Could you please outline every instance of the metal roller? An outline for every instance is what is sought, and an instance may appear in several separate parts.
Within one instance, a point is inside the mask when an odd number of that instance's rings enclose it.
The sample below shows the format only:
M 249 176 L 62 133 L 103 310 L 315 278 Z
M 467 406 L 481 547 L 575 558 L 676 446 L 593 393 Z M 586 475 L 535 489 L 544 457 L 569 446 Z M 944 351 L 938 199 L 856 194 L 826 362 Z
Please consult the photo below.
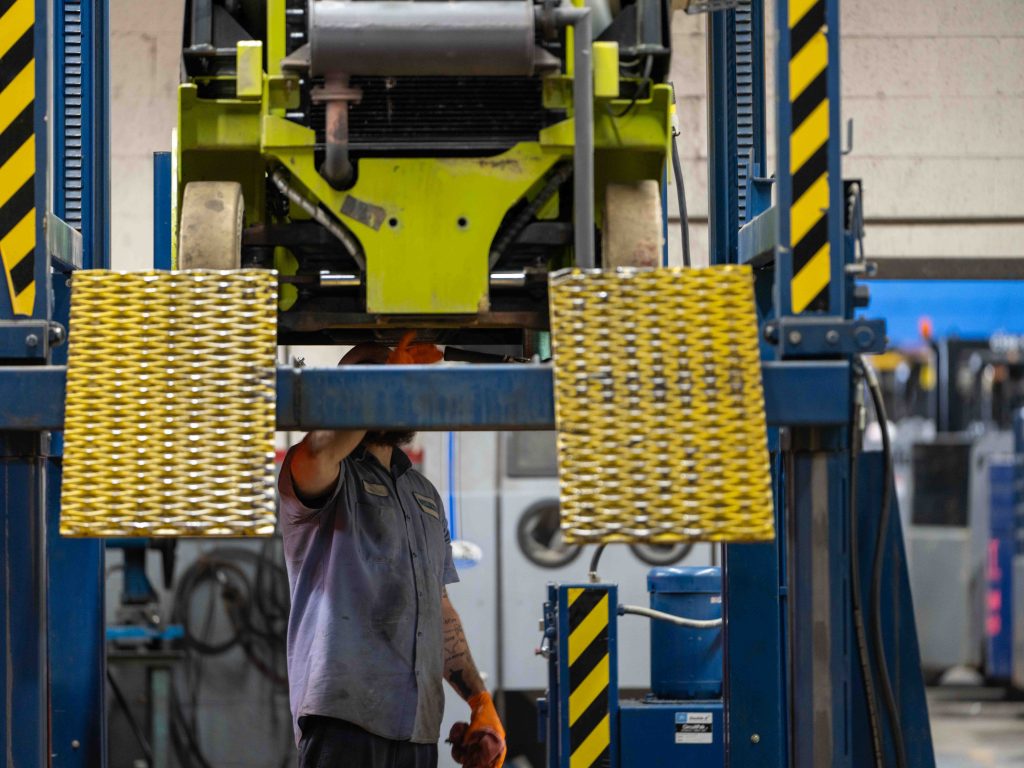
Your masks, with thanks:
M 534 74 L 536 64 L 534 11 L 532 3 L 522 0 L 460 0 L 456 2 L 418 2 L 406 0 L 315 0 L 309 4 L 309 31 L 311 67 L 313 75 L 435 75 L 522 76 Z

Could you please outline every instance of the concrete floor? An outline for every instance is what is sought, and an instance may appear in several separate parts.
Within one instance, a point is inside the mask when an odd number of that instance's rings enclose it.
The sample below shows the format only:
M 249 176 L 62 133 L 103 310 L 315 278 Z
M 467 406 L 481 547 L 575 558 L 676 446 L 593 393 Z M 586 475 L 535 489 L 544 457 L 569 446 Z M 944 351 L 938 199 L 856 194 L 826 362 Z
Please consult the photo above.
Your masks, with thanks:
M 1024 767 L 1024 701 L 1009 701 L 1000 690 L 973 686 L 944 686 L 928 690 L 928 699 L 938 768 L 1013 768 Z

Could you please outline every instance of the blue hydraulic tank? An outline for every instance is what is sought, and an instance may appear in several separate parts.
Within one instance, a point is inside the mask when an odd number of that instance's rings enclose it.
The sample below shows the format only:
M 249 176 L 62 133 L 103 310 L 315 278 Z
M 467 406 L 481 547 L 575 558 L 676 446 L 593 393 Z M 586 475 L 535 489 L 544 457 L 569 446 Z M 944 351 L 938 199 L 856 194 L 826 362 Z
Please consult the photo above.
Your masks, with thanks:
M 694 628 L 679 626 L 663 621 L 651 621 L 651 686 L 654 696 L 659 699 L 711 699 L 721 697 L 723 672 L 721 627 L 709 628 Z M 678 616 L 698 620 L 722 619 L 721 570 L 717 567 L 680 567 L 656 568 L 648 573 L 648 588 L 652 609 Z

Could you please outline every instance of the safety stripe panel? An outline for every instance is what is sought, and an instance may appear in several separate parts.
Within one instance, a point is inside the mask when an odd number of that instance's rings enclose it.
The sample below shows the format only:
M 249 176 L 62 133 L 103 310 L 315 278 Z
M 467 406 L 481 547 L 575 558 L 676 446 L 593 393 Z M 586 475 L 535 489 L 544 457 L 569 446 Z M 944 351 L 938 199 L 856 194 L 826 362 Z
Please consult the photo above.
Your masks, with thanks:
M 791 128 L 789 141 L 792 196 L 790 211 L 790 238 L 792 249 L 791 308 L 793 313 L 828 310 L 831 257 L 828 232 L 830 186 L 828 163 L 830 107 L 827 91 L 828 63 L 828 43 L 825 27 L 825 0 L 790 0 L 788 5 L 790 38 L 789 71 Z
M 35 72 L 34 59 L 34 0 L 10 0 L 0 3 L 0 146 L 0 259 L 3 265 L 13 313 L 17 315 L 32 315 L 35 300 L 35 259 L 36 237 L 34 105 Z
M 602 588 L 584 588 L 570 591 L 568 650 L 569 674 L 568 720 L 569 730 L 569 768 L 600 768 L 611 764 L 610 752 L 611 736 L 610 713 L 610 667 L 609 644 L 610 603 L 607 590 Z

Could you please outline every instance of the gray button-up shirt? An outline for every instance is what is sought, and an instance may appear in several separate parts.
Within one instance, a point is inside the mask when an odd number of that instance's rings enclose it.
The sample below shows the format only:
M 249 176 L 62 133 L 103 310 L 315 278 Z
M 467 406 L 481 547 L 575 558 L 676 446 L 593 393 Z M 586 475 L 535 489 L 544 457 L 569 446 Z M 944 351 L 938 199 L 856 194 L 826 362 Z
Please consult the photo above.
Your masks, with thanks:
M 407 456 L 396 447 L 389 469 L 361 446 L 342 462 L 338 484 L 321 508 L 308 508 L 296 495 L 290 470 L 294 448 L 287 453 L 279 478 L 281 527 L 291 594 L 287 652 L 290 699 L 297 743 L 301 735 L 299 719 L 308 714 L 344 719 L 384 738 L 436 744 L 444 709 L 441 598 L 443 585 L 457 581 L 445 512 L 438 491 L 412 466 Z

